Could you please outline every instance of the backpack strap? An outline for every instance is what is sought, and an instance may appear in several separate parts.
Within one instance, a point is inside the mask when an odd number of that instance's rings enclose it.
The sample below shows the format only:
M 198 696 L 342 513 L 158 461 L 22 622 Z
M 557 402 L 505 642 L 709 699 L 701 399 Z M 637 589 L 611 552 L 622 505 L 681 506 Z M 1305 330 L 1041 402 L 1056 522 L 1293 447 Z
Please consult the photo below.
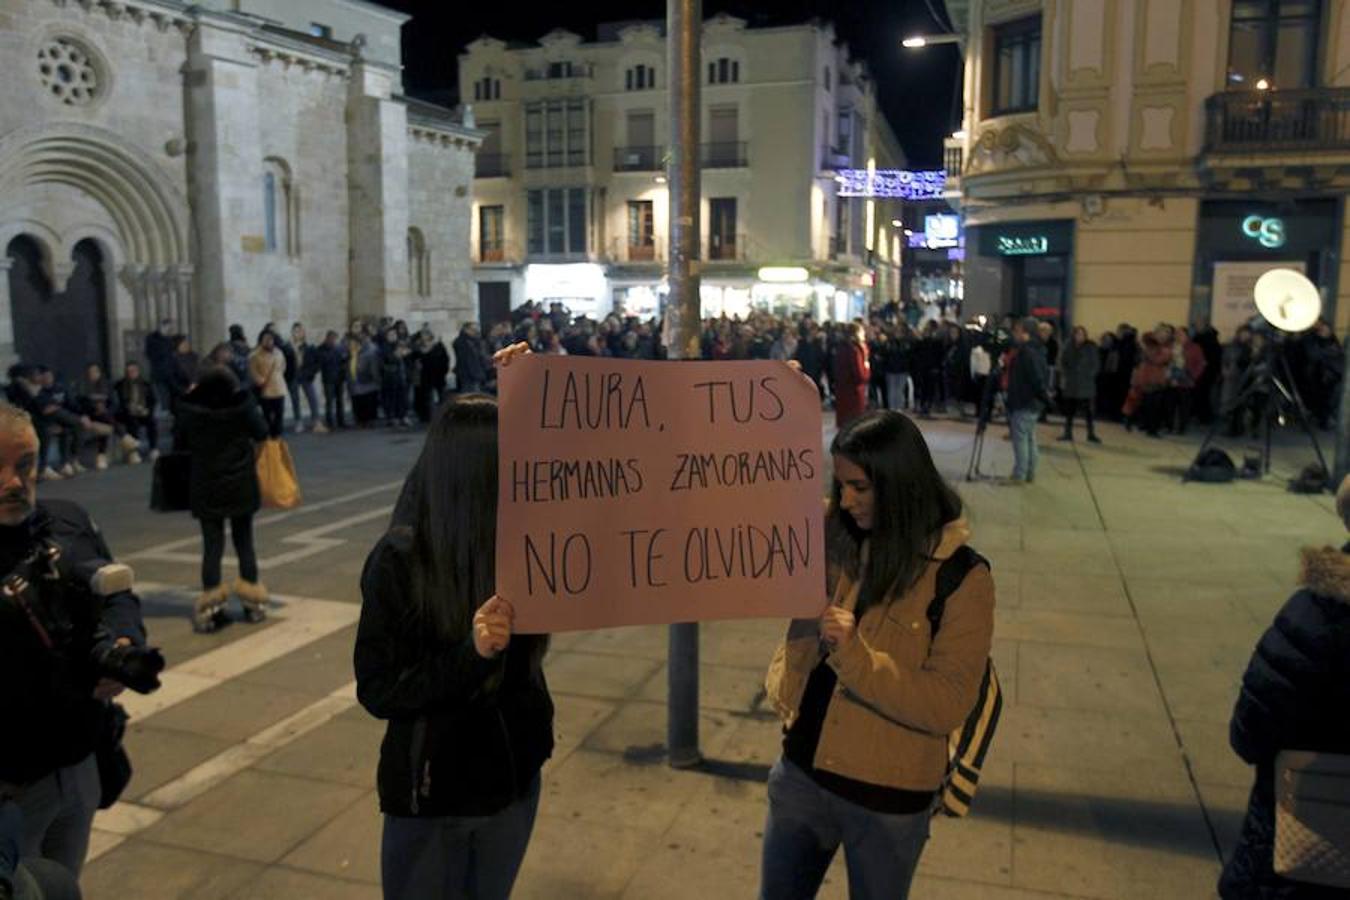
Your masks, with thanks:
M 980 565 L 991 568 L 989 561 L 968 545 L 962 545 L 949 557 L 941 563 L 937 573 L 935 594 L 927 609 L 927 617 L 930 623 L 932 637 L 936 639 L 945 610 L 946 601 L 959 587 L 971 570 Z

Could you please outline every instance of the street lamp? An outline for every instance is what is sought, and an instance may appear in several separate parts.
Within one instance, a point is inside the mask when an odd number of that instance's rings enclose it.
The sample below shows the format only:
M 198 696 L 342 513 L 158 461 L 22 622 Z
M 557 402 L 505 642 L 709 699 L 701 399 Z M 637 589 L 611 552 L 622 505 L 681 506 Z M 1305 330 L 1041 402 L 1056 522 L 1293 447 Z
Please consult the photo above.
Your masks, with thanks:
M 906 38 L 901 42 L 905 48 L 914 49 L 924 48 L 931 45 L 960 43 L 962 37 L 957 34 L 942 34 L 938 35 L 917 35 Z

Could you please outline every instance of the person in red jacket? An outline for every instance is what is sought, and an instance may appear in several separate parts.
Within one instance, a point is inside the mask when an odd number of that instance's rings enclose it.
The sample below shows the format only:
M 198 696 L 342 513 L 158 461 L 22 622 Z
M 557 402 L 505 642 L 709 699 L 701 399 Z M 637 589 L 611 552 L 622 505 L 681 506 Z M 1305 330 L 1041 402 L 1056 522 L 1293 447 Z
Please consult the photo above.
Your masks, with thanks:
M 860 321 L 850 325 L 847 331 L 848 339 L 838 347 L 833 362 L 832 380 L 835 388 L 835 400 L 836 424 L 839 429 L 864 413 L 867 407 L 867 391 L 870 378 L 870 366 L 865 327 Z

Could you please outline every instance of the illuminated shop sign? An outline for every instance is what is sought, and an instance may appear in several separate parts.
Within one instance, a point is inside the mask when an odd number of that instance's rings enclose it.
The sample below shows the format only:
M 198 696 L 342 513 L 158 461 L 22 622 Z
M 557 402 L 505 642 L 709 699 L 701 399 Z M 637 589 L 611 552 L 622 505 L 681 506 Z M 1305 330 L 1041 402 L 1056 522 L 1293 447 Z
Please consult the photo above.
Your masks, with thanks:
M 996 248 L 998 253 L 1005 256 L 1042 255 L 1049 252 L 1049 239 L 1045 236 L 1035 236 L 1017 237 L 1004 235 L 997 238 Z
M 1282 219 L 1274 217 L 1265 217 L 1258 215 L 1249 215 L 1242 222 L 1242 232 L 1248 238 L 1256 241 L 1262 246 L 1269 249 L 1276 249 L 1284 246 L 1287 240 L 1286 235 L 1285 223 Z
M 841 169 L 836 172 L 837 196 L 842 197 L 861 197 L 879 199 L 924 200 L 941 199 L 946 186 L 946 170 L 852 169 Z

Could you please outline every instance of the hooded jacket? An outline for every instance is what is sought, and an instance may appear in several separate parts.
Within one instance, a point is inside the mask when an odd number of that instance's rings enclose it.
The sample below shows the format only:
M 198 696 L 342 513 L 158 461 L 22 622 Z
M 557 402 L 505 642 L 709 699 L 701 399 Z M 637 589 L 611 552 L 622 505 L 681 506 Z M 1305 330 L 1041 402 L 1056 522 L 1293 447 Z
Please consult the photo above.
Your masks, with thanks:
M 1239 841 L 1223 872 L 1218 891 L 1225 900 L 1315 900 L 1345 897 L 1344 891 L 1291 881 L 1273 872 L 1275 757 L 1284 748 L 1350 754 L 1350 554 L 1347 548 L 1304 549 L 1302 556 L 1301 588 L 1287 601 L 1258 643 L 1243 678 L 1241 690 L 1230 722 L 1230 743 L 1240 758 L 1256 767 L 1256 777 Z
M 251 392 L 240 390 L 225 405 L 215 408 L 204 403 L 196 391 L 191 392 L 179 403 L 175 419 L 175 447 L 190 453 L 192 458 L 189 491 L 190 508 L 194 517 L 201 519 L 224 519 L 256 513 L 262 505 L 256 471 L 254 442 L 267 438 L 267 425 Z
M 768 698 L 788 729 L 796 720 L 811 673 L 823 658 L 834 671 L 837 681 L 821 731 L 814 762 L 816 769 L 872 785 L 909 791 L 935 791 L 948 770 L 948 734 L 963 723 L 975 705 L 992 644 L 995 592 L 989 568 L 975 566 L 948 600 L 936 641 L 926 614 L 937 588 L 937 574 L 942 562 L 968 541 L 970 533 L 964 519 L 945 525 L 939 545 L 918 581 L 902 594 L 873 605 L 861 615 L 853 641 L 823 655 L 817 619 L 794 620 L 771 662 L 765 685 Z M 861 585 L 843 573 L 834 591 L 844 608 L 854 609 Z

